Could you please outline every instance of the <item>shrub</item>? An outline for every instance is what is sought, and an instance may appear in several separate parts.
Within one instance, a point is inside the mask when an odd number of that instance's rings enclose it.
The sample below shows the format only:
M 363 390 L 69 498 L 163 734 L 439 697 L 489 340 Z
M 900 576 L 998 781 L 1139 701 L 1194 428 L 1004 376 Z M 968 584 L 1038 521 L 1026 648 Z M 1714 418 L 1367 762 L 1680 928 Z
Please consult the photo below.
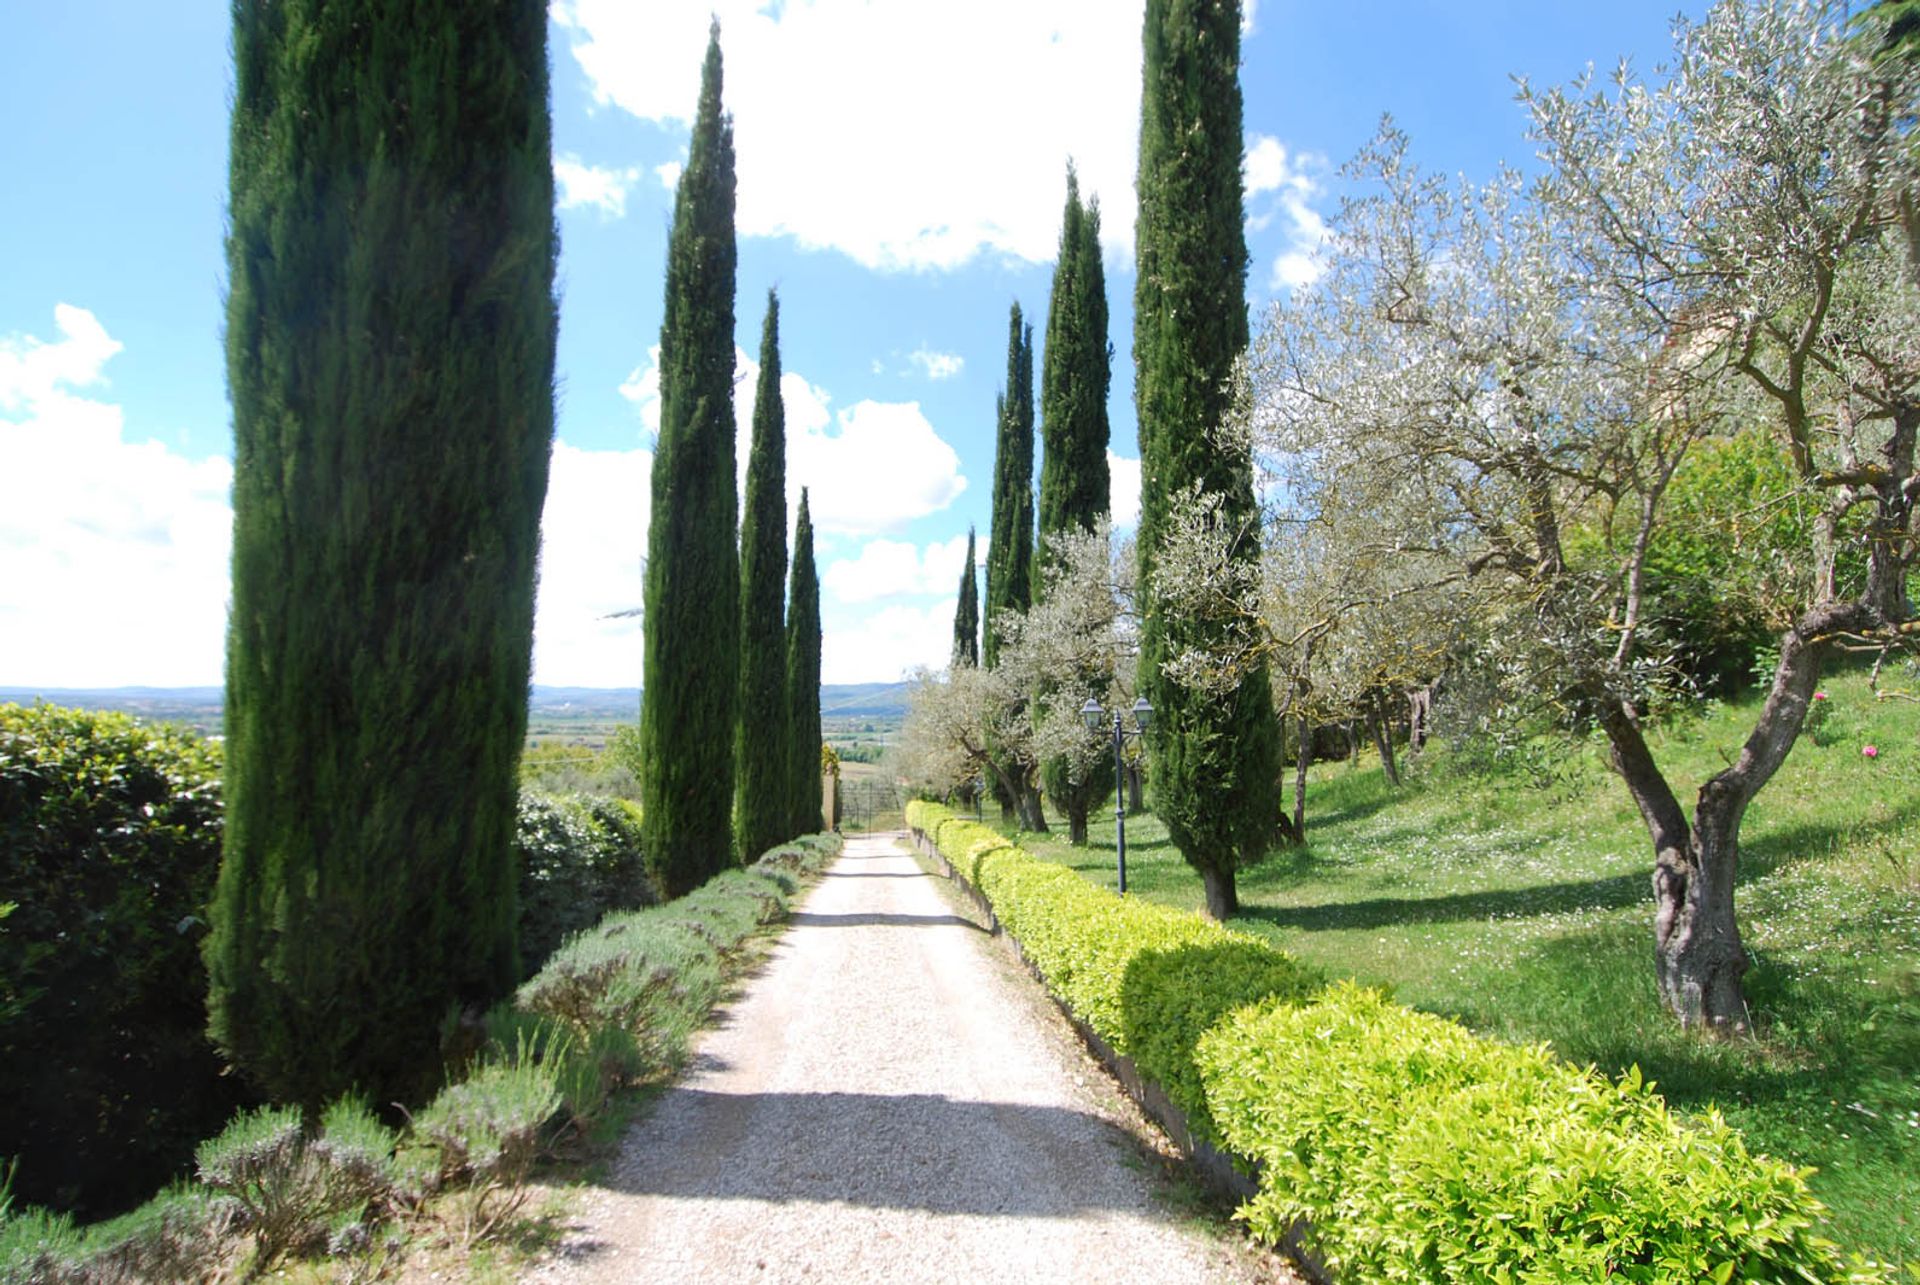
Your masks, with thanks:
M 519 946 L 523 967 L 530 976 L 567 937 L 590 926 L 610 912 L 656 904 L 659 895 L 646 871 L 641 842 L 638 808 L 624 799 L 521 791 L 515 843 L 519 881 Z
M 612 1025 L 629 1032 L 649 1062 L 662 1066 L 676 1064 L 693 1029 L 718 995 L 721 983 L 719 953 L 706 937 L 688 928 L 688 921 L 666 919 L 664 909 L 611 916 L 595 928 L 568 941 L 518 993 L 517 1002 L 525 1010 L 564 1022 L 579 1037 L 600 1026 Z
M 524 1043 L 510 1060 L 485 1065 L 463 1081 L 448 1086 L 412 1121 L 417 1138 L 432 1147 L 438 1156 L 438 1184 L 464 1183 L 472 1188 L 464 1219 L 468 1242 L 487 1237 L 520 1208 L 526 1198 L 526 1182 L 538 1153 L 540 1131 L 562 1106 L 559 1066 L 566 1049 L 549 1047 L 547 1056 L 540 1056 Z
M 25 1201 L 96 1214 L 127 1208 L 188 1163 L 198 1140 L 215 1132 L 243 1099 L 205 1036 L 207 978 L 198 950 L 222 846 L 218 748 L 184 729 L 145 726 L 123 715 L 40 706 L 0 705 L 0 905 L 14 903 L 0 931 L 0 1146 L 0 1154 L 20 1157 L 19 1195 Z
M 196 1155 L 200 1182 L 236 1202 L 256 1243 L 255 1271 L 264 1270 L 287 1253 L 319 1245 L 332 1225 L 360 1216 L 370 1203 L 385 1196 L 392 1185 L 395 1136 L 360 1103 L 347 1098 L 326 1108 L 318 1137 L 309 1136 L 297 1107 L 265 1107 L 239 1115 L 219 1136 L 201 1145 Z
M 1793 1167 L 1748 1153 L 1738 1135 L 1713 1114 L 1697 1125 L 1681 1123 L 1635 1072 L 1616 1083 L 1560 1062 L 1544 1046 L 1514 1047 L 1476 1037 L 1454 1022 L 1395 1006 L 1379 993 L 1344 983 L 1306 1007 L 1270 1003 L 1238 1011 L 1201 1040 L 1196 1059 L 1218 1125 L 1232 1149 L 1262 1164 L 1260 1192 L 1240 1211 L 1258 1237 L 1276 1243 L 1300 1222 L 1334 1274 L 1343 1278 L 1427 1281 L 1869 1281 L 1883 1278 L 1868 1265 L 1844 1265 L 1835 1247 L 1812 1232 L 1822 1211 Z

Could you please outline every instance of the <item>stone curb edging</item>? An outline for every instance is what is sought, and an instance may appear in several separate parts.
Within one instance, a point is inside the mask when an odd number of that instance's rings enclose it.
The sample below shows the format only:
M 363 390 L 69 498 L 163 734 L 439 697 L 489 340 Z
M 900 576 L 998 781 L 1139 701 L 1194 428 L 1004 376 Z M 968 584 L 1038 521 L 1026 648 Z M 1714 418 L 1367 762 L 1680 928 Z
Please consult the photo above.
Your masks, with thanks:
M 1173 1102 L 1159 1084 L 1144 1076 L 1131 1058 L 1116 1051 L 1054 993 L 1015 937 L 1005 931 L 987 898 L 955 868 L 925 831 L 910 827 L 909 833 L 916 849 L 935 864 L 942 874 L 968 897 L 982 915 L 994 938 L 1004 941 L 1097 1060 L 1109 1071 L 1134 1103 L 1165 1132 L 1203 1184 L 1217 1195 L 1238 1203 L 1251 1199 L 1259 1191 L 1257 1160 L 1252 1176 L 1239 1170 L 1231 1158 L 1208 1143 L 1195 1138 L 1185 1112 Z M 1279 1248 L 1315 1285 L 1332 1285 L 1329 1273 L 1302 1244 L 1298 1226 L 1287 1235 Z

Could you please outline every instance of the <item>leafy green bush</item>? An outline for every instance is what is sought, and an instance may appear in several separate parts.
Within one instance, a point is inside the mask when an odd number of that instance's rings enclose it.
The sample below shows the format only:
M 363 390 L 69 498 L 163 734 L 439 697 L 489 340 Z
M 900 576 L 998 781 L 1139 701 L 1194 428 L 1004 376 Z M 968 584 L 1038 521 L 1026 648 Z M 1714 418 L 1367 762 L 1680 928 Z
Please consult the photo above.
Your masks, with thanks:
M 396 1135 L 373 1116 L 363 1103 L 349 1099 L 334 1103 L 324 1112 L 318 1137 L 307 1133 L 298 1107 L 265 1107 L 239 1115 L 219 1136 L 201 1145 L 196 1154 L 201 1183 L 236 1202 L 256 1243 L 255 1272 L 263 1270 L 288 1253 L 319 1244 L 334 1224 L 361 1216 L 370 1203 L 384 1198 L 393 1184 Z
M 1545 1046 L 1515 1047 L 1476 1037 L 1454 1022 L 1399 1007 L 1377 992 L 1342 983 L 1308 1006 L 1269 1003 L 1237 1011 L 1201 1039 L 1196 1059 L 1215 1119 L 1231 1149 L 1262 1164 L 1260 1192 L 1240 1211 L 1258 1237 L 1275 1243 L 1300 1224 L 1335 1276 L 1418 1281 L 1873 1281 L 1885 1278 L 1868 1264 L 1843 1262 L 1836 1248 L 1812 1231 L 1822 1211 L 1793 1167 L 1752 1154 L 1716 1114 L 1696 1126 L 1677 1121 L 1636 1072 L 1616 1083 L 1558 1061 Z
M 123 715 L 40 706 L 0 705 L 0 904 L 13 904 L 0 929 L 0 1154 L 20 1157 L 19 1196 L 26 1201 L 96 1214 L 127 1208 L 188 1164 L 197 1141 L 215 1131 L 244 1099 L 205 1036 L 207 978 L 198 949 L 222 846 L 218 748 L 184 729 L 145 726 Z
M 523 966 L 530 975 L 546 960 L 565 938 L 593 924 L 609 912 L 656 904 L 659 895 L 645 868 L 637 805 L 617 798 L 521 791 L 515 843 L 519 874 L 519 948 Z

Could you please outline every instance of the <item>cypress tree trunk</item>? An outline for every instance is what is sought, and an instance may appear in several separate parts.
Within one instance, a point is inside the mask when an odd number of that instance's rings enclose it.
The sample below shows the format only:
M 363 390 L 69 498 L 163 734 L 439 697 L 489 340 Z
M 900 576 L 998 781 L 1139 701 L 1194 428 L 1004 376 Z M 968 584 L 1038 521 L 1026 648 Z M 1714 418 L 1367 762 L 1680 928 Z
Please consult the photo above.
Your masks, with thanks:
M 976 577 L 976 547 L 974 530 L 970 526 L 966 562 L 959 584 L 954 625 L 954 643 L 952 663 L 957 666 L 978 666 L 980 657 L 978 637 L 979 631 L 979 600 Z
M 791 836 L 786 796 L 792 774 L 786 763 L 792 741 L 787 696 L 783 582 L 787 568 L 783 401 L 781 396 L 777 297 L 770 291 L 761 347 L 741 535 L 741 691 L 738 736 L 736 813 L 741 859 L 749 862 Z
M 694 889 L 733 862 L 734 737 L 739 693 L 740 591 L 733 405 L 735 249 L 735 180 L 731 124 L 721 111 L 722 68 L 717 23 L 711 31 L 687 165 L 680 178 L 670 239 L 660 352 L 661 422 L 654 460 L 645 590 L 643 699 L 641 717 L 643 831 L 647 857 L 665 896 L 676 897 Z
M 1043 548 L 1048 537 L 1095 529 L 1110 510 L 1110 480 L 1107 456 L 1110 430 L 1107 404 L 1111 379 L 1108 311 L 1099 238 L 1099 209 L 1081 204 L 1076 176 L 1070 166 L 1059 253 L 1053 278 L 1041 386 L 1043 450 L 1038 511 L 1038 535 Z M 1109 796 L 1113 784 L 1106 773 L 1090 772 L 1076 780 L 1066 759 L 1059 757 L 1042 765 L 1046 793 L 1068 817 L 1072 843 L 1085 844 L 1089 812 Z M 1104 695 L 1112 675 L 1105 668 L 1091 668 L 1073 677 L 1076 708 L 1089 695 Z M 1044 593 L 1045 576 L 1036 590 Z
M 818 583 L 807 489 L 803 488 L 794 538 L 788 611 L 787 686 L 791 734 L 789 757 L 790 782 L 787 797 L 790 836 L 815 832 L 822 827 L 824 790 L 821 766 L 822 741 L 820 711 L 821 640 Z
M 1146 610 L 1141 639 L 1140 687 L 1156 711 L 1150 746 L 1154 805 L 1175 844 L 1206 882 L 1210 914 L 1232 914 L 1234 868 L 1243 857 L 1258 856 L 1272 836 L 1276 814 L 1278 734 L 1265 668 L 1255 670 L 1227 697 L 1211 696 L 1164 679 L 1161 667 L 1191 646 L 1218 650 L 1208 624 L 1169 613 L 1152 591 L 1156 551 L 1167 529 L 1171 499 L 1195 483 L 1224 498 L 1220 521 L 1247 525 L 1239 556 L 1258 557 L 1250 459 L 1210 434 L 1231 412 L 1233 366 L 1249 342 L 1243 286 L 1246 268 L 1241 182 L 1242 132 L 1238 63 L 1240 5 L 1232 0 L 1148 0 L 1145 17 L 1134 353 L 1143 468 L 1142 510 L 1138 546 Z
M 423 1098 L 442 1072 L 434 1034 L 451 1005 L 484 1006 L 517 981 L 513 836 L 529 674 L 536 559 L 552 432 L 556 321 L 546 11 L 539 0 L 393 5 L 373 0 L 290 0 L 232 6 L 235 71 L 231 134 L 226 347 L 235 436 L 233 579 L 226 680 L 226 844 L 208 943 L 210 1033 L 248 1078 L 277 1100 L 313 1104 L 355 1088 L 377 1103 Z

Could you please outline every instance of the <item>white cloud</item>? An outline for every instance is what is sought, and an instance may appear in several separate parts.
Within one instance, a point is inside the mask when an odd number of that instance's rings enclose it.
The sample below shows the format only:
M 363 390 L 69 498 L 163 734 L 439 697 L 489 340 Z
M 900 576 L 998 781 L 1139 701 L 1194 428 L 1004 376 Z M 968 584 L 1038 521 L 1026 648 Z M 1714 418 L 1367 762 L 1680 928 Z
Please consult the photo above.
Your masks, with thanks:
M 675 192 L 680 177 L 684 170 L 684 164 L 679 161 L 670 161 L 656 166 L 653 171 L 668 192 Z
M 10 479 L 6 503 L 0 506 L 0 683 L 47 686 L 206 685 L 221 681 L 229 578 L 231 465 L 224 458 L 188 459 L 158 442 L 129 443 L 123 436 L 124 416 L 118 405 L 74 394 L 103 380 L 103 366 L 122 347 L 90 311 L 61 303 L 54 311 L 59 338 L 50 343 L 28 335 L 0 338 L 0 477 Z
M 833 615 L 823 619 L 822 680 L 828 684 L 896 681 L 916 666 L 938 668 L 948 662 L 952 648 L 953 602 L 947 601 L 921 608 L 896 604 L 865 615 Z
M 652 452 L 642 449 L 622 451 L 583 450 L 561 441 L 555 443 L 542 525 L 542 546 L 534 644 L 534 678 L 543 684 L 624 687 L 642 684 L 641 621 L 636 617 L 606 618 L 639 607 L 643 599 L 641 564 L 649 523 Z
M 957 376 L 964 367 L 964 359 L 960 355 L 928 350 L 922 347 L 909 354 L 908 361 L 920 369 L 930 381 L 939 381 Z
M 957 454 L 926 418 L 918 402 L 887 403 L 864 400 L 836 413 L 829 410 L 830 394 L 789 369 L 782 376 L 790 530 L 802 486 L 809 488 L 810 513 L 816 529 L 824 534 L 873 535 L 895 532 L 914 520 L 947 507 L 967 489 Z M 743 488 L 758 363 L 736 345 L 735 402 L 737 483 Z M 648 433 L 658 435 L 660 420 L 658 346 L 650 348 L 647 366 L 635 369 L 620 387 L 620 393 L 634 403 Z
M 647 121 L 687 123 L 694 111 L 709 15 L 718 12 L 726 61 L 724 100 L 734 120 L 738 165 L 738 229 L 749 236 L 791 236 L 803 246 L 838 249 L 869 268 L 951 269 L 985 250 L 1045 263 L 1056 253 L 1066 160 L 1075 159 L 1083 191 L 1103 197 L 1103 231 L 1115 251 L 1130 251 L 1140 83 L 1140 0 L 978 0 L 965 4 L 872 4 L 865 0 L 647 0 L 558 0 L 552 10 L 597 99 Z M 982 86 L 1023 86 L 1017 93 Z
M 1277 138 L 1254 134 L 1247 145 L 1244 168 L 1249 232 L 1260 232 L 1281 221 L 1287 246 L 1276 258 L 1269 277 L 1269 290 L 1311 285 L 1325 271 L 1317 255 L 1328 237 L 1324 218 L 1312 205 L 1325 194 L 1318 176 L 1328 168 L 1325 159 L 1315 154 L 1292 154 Z
M 1110 477 L 1110 510 L 1112 523 L 1116 528 L 1137 526 L 1140 509 L 1141 463 L 1139 459 L 1119 456 L 1109 448 L 1107 455 Z
M 561 210 L 592 206 L 599 209 L 606 218 L 624 217 L 628 194 L 642 172 L 636 168 L 610 169 L 587 165 L 574 155 L 564 154 L 554 159 L 553 170 L 559 189 L 557 204 Z
M 955 594 L 963 566 L 968 538 L 958 536 L 921 548 L 911 543 L 883 539 L 869 540 L 855 557 L 837 559 L 827 564 L 821 572 L 822 587 L 837 601 L 850 605 L 896 597 Z

